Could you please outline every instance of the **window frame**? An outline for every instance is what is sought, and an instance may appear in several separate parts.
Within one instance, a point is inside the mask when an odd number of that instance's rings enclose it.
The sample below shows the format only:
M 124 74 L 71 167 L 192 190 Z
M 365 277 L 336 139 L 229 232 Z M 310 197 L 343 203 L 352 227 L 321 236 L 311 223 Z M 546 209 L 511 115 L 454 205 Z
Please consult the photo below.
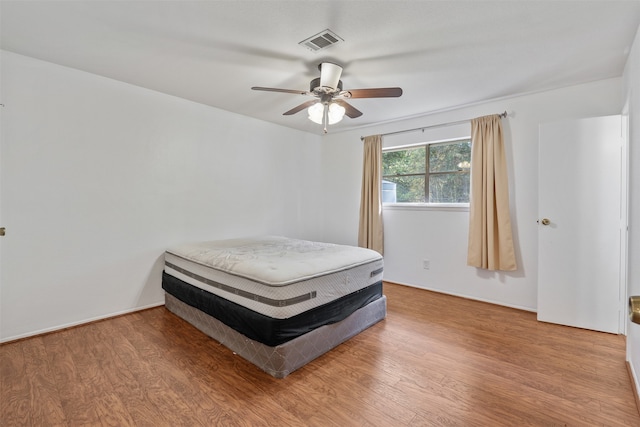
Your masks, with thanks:
M 430 172 L 429 165 L 429 154 L 431 145 L 450 144 L 466 141 L 471 145 L 471 136 L 460 137 L 442 140 L 438 140 L 398 146 L 386 147 L 382 147 L 382 153 L 387 152 L 407 150 L 414 148 L 425 147 L 425 173 L 414 173 L 399 175 L 397 176 L 425 176 L 425 199 L 428 199 L 429 185 L 429 177 L 432 175 L 444 175 L 464 173 L 471 173 L 469 172 L 452 171 L 442 172 Z M 469 202 L 455 203 L 410 202 L 398 202 L 394 203 L 384 202 L 382 204 L 383 209 L 396 210 L 424 210 L 469 211 Z M 385 176 L 383 175 L 380 180 L 384 180 Z

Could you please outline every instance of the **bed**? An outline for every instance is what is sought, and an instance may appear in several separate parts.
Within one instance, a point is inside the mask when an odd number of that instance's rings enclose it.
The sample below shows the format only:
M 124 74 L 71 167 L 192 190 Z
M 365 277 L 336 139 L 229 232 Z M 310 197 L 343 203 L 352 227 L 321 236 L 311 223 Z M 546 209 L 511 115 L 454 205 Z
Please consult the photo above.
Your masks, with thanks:
M 279 236 L 264 236 L 255 238 L 223 240 L 185 244 L 166 251 L 162 285 L 165 292 L 166 308 L 276 378 L 282 378 L 386 317 L 386 299 L 382 290 L 383 258 L 376 252 L 368 249 L 288 238 Z

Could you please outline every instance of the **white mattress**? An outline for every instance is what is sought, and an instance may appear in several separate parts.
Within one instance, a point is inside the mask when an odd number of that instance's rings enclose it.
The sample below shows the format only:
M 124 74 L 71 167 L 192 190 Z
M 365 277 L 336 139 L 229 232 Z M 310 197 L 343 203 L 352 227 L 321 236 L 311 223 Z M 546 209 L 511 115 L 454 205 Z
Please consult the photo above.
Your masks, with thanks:
M 383 260 L 381 255 L 369 249 L 286 238 L 277 236 L 268 236 L 251 239 L 237 239 L 187 244 L 165 251 L 165 272 L 185 282 L 270 317 L 284 319 L 322 305 L 376 283 L 382 280 Z

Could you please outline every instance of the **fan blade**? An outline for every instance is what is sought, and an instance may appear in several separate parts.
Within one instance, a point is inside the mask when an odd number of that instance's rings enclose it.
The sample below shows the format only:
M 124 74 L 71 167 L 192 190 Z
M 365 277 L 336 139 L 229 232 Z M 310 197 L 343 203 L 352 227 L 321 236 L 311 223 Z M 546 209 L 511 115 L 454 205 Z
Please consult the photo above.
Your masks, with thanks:
M 328 87 L 334 90 L 337 89 L 342 71 L 342 67 L 336 64 L 330 63 L 321 63 L 320 66 L 321 75 L 320 78 L 320 87 Z
M 382 88 L 360 89 L 353 89 L 347 90 L 348 94 L 345 94 L 345 98 L 371 98 L 394 97 L 400 97 L 403 92 L 401 88 L 397 87 L 391 87 L 387 88 Z
M 319 101 L 314 99 L 306 102 L 297 106 L 290 110 L 282 114 L 285 115 L 292 115 L 309 107 L 317 103 Z
M 266 91 L 276 92 L 287 93 L 303 95 L 312 95 L 310 92 L 298 90 L 284 89 L 275 88 L 261 87 L 252 87 L 251 89 L 253 90 Z
M 340 105 L 345 108 L 345 113 L 348 117 L 353 118 L 360 117 L 363 113 L 345 101 L 340 99 L 335 99 L 332 101 Z

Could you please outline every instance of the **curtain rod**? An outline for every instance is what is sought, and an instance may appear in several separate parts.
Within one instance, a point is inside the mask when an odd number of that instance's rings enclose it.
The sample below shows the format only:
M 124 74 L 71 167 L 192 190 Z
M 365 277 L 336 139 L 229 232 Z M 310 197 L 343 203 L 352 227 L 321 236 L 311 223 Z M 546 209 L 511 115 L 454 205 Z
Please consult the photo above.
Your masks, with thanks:
M 449 126 L 461 124 L 471 121 L 473 119 L 467 119 L 465 120 L 461 120 L 453 122 L 444 123 L 432 125 L 425 126 L 411 129 L 404 130 L 380 134 L 382 136 L 386 136 L 404 133 L 416 131 L 420 130 L 424 131 L 425 129 Z M 508 114 L 506 110 L 504 112 L 497 115 L 502 118 L 506 118 Z M 361 140 L 364 140 L 365 136 L 361 136 Z

